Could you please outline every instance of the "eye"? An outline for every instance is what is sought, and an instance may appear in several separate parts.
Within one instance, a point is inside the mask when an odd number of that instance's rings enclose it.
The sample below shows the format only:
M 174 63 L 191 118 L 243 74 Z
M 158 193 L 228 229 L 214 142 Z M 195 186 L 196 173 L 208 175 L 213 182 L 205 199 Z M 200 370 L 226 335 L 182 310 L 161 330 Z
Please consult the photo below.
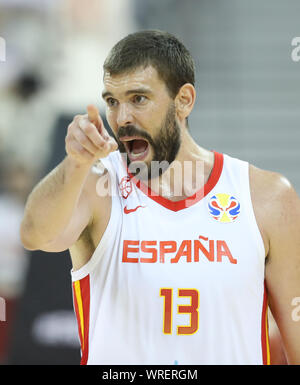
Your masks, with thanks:
M 110 97 L 106 99 L 106 102 L 109 107 L 115 107 L 117 104 L 118 103 L 116 99 Z
M 146 102 L 147 98 L 143 95 L 135 95 L 133 98 L 133 102 L 137 104 L 144 104 Z

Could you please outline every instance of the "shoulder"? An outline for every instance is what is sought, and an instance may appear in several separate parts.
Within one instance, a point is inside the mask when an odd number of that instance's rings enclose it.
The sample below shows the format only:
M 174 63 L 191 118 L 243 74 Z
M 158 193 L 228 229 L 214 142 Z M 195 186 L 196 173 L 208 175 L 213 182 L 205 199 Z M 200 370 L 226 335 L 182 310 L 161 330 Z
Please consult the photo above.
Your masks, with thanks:
M 107 169 L 101 161 L 102 160 L 98 160 L 90 169 L 83 187 L 80 199 L 88 206 L 91 213 L 91 217 L 89 223 L 89 228 L 98 227 L 99 225 L 106 226 L 106 223 L 109 218 L 111 207 L 111 190 L 109 173 Z
M 109 174 L 107 169 L 104 165 L 102 161 L 99 159 L 90 169 L 83 188 L 84 188 L 84 192 L 91 198 L 102 194 L 97 194 L 97 185 L 100 181 L 104 181 L 108 179 L 109 178 Z
M 265 170 L 256 167 L 252 165 L 249 165 L 249 170 L 250 186 L 253 197 L 262 200 L 266 206 L 272 205 L 274 209 L 288 206 L 292 201 L 300 199 L 297 194 L 290 181 L 283 175 L 279 173 Z
M 300 211 L 300 201 L 299 197 L 291 183 L 285 176 L 280 173 L 264 170 L 251 165 L 249 167 L 250 189 L 253 206 L 257 221 L 265 241 L 267 240 L 268 243 L 282 231 L 283 227 L 287 230 L 292 226 L 299 225 Z

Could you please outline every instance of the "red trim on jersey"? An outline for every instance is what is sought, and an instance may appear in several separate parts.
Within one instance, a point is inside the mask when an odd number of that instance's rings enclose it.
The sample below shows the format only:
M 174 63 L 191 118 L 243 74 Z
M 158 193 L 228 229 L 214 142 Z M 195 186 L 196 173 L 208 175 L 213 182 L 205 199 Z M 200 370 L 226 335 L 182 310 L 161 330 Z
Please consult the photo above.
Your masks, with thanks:
M 268 302 L 266 284 L 264 281 L 264 290 L 263 305 L 262 309 L 261 326 L 261 337 L 262 351 L 263 365 L 270 365 L 270 352 L 269 345 L 268 324 Z
M 221 175 L 223 167 L 224 159 L 223 154 L 214 151 L 214 164 L 210 175 L 206 184 L 201 189 L 191 196 L 179 201 L 172 201 L 163 197 L 159 195 L 141 182 L 142 181 L 138 180 L 128 172 L 128 174 L 139 189 L 144 192 L 147 196 L 166 208 L 176 212 L 183 209 L 191 206 L 195 204 L 203 198 L 214 188 L 218 181 Z
M 80 365 L 85 365 L 87 364 L 89 348 L 89 328 L 90 306 L 90 278 L 88 274 L 87 276 L 80 280 L 73 282 L 73 291 L 74 305 L 78 326 L 78 331 L 80 339 L 81 347 L 81 358 Z
M 72 285 L 73 293 L 73 301 L 74 309 L 77 321 L 78 330 L 79 340 L 80 338 L 80 343 L 81 349 L 83 346 L 83 337 L 81 331 L 81 325 L 79 312 L 78 301 L 75 290 L 75 283 L 74 281 Z

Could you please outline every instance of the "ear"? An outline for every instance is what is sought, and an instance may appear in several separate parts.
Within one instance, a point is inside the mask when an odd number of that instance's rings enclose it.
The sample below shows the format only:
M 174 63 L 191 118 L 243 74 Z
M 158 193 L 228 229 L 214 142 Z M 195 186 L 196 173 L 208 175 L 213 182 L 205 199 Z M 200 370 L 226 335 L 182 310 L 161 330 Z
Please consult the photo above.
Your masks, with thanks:
M 195 102 L 196 96 L 196 91 L 193 85 L 189 83 L 185 83 L 180 89 L 175 98 L 176 113 L 179 120 L 180 121 L 184 122 L 187 117 L 188 117 L 192 110 Z

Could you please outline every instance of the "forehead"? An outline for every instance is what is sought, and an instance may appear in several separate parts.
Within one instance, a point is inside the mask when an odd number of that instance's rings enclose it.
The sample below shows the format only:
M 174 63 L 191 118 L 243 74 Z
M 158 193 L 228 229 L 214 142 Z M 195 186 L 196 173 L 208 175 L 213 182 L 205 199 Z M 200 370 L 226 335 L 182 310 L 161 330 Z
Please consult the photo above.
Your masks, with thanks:
M 129 90 L 132 89 L 146 88 L 150 91 L 159 91 L 166 90 L 165 83 L 161 79 L 158 74 L 156 69 L 152 66 L 148 66 L 144 68 L 140 67 L 132 71 L 114 75 L 112 75 L 108 72 L 104 73 L 103 81 L 104 85 L 104 92 L 108 91 L 114 94 L 117 93 L 124 93 Z

